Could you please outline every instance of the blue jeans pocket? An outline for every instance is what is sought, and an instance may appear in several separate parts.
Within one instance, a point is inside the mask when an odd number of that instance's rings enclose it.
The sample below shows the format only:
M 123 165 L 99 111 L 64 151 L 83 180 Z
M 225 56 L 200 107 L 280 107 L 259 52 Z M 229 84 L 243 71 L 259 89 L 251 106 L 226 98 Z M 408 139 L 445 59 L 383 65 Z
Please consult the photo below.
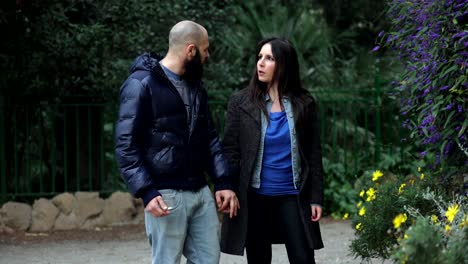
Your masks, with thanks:
M 158 190 L 161 194 L 164 202 L 168 207 L 170 211 L 176 210 L 176 209 L 180 207 L 181 201 L 181 195 L 177 190 L 169 189 L 161 189 L 163 190 Z

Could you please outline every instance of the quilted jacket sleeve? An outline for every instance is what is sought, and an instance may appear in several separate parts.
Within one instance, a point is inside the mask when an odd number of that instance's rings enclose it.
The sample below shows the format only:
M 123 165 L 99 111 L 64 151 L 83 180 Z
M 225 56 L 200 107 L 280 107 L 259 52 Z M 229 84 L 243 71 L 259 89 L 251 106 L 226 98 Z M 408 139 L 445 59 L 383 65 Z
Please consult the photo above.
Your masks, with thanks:
M 130 78 L 122 86 L 120 92 L 120 105 L 117 123 L 115 130 L 115 152 L 118 165 L 121 175 L 127 184 L 130 192 L 136 197 L 143 198 L 145 205 L 152 199 L 159 194 L 153 186 L 151 177 L 145 168 L 141 154 L 141 135 L 144 124 L 144 110 L 148 99 L 145 88 L 139 80 Z

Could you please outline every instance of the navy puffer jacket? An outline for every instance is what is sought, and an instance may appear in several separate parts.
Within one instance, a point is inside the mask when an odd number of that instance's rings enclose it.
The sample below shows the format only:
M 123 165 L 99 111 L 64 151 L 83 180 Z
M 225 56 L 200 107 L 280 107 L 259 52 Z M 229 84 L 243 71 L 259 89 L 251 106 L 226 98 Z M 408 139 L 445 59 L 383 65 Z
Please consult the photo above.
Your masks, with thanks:
M 127 184 L 130 191 L 135 197 L 141 197 L 146 205 L 152 199 L 160 194 L 158 190 L 167 189 L 198 190 L 206 185 L 205 172 L 210 175 L 214 183 L 215 190 L 232 189 L 227 166 L 218 135 L 214 127 L 207 101 L 207 94 L 201 82 L 191 83 L 191 87 L 195 90 L 192 115 L 192 124 L 189 128 L 187 121 L 187 113 L 182 99 L 177 91 L 165 74 L 154 54 L 146 53 L 136 59 L 131 68 L 131 74 L 120 89 L 120 106 L 118 119 L 115 130 L 115 152 L 121 175 Z

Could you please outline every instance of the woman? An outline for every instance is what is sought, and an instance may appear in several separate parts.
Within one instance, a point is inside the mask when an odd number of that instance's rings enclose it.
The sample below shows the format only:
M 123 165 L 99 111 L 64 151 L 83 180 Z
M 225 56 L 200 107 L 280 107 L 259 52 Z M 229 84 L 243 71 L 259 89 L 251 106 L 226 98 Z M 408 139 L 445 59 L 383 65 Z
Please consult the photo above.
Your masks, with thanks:
M 305 263 L 314 263 L 314 249 L 324 248 L 318 222 L 322 216 L 323 190 L 322 159 L 319 132 L 319 125 L 316 102 L 301 85 L 297 53 L 289 41 L 283 38 L 270 38 L 260 42 L 256 53 L 257 61 L 255 72 L 248 87 L 236 93 L 230 98 L 225 129 L 224 146 L 228 159 L 237 179 L 237 194 L 241 207 L 236 218 L 223 217 L 221 251 L 230 254 L 243 255 L 245 247 L 248 263 L 256 264 L 271 263 L 271 243 L 285 243 L 290 263 L 296 264 Z

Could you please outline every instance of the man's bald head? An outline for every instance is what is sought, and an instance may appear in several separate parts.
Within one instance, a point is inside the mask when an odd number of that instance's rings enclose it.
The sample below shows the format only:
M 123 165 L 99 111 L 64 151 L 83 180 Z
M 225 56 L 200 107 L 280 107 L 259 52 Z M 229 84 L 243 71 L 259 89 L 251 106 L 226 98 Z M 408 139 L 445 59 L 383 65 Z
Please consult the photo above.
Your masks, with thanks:
M 192 21 L 186 20 L 180 22 L 173 26 L 169 34 L 169 49 L 178 49 L 184 47 L 189 44 L 194 44 L 198 46 L 204 39 L 208 37 L 206 29 L 202 26 Z
M 209 59 L 209 44 L 208 33 L 204 27 L 192 21 L 184 20 L 173 26 L 169 34 L 169 48 L 167 54 L 161 61 L 163 65 L 179 75 L 183 75 L 188 79 L 201 79 L 203 71 L 203 64 Z

